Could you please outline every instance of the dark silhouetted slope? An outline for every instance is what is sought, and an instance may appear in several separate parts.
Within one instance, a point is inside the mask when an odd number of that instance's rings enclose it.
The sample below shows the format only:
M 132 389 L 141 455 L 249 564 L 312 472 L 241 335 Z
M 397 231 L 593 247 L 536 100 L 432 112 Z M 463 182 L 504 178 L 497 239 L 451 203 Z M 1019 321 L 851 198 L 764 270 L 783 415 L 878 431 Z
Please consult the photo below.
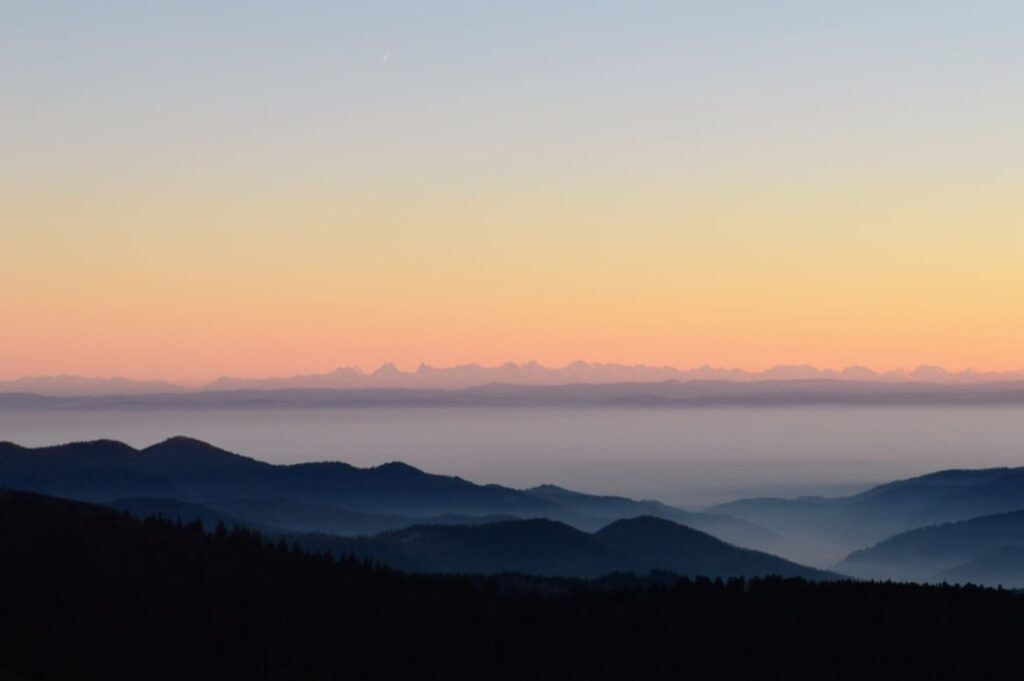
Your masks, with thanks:
M 203 506 L 171 499 L 136 498 L 116 500 L 109 506 L 124 511 L 137 518 L 144 519 L 152 517 L 188 524 L 198 521 L 206 530 L 211 530 L 220 524 L 230 527 L 244 527 L 265 532 L 281 532 L 278 529 L 246 520 Z
M 663 570 L 689 576 L 730 577 L 774 575 L 826 580 L 834 575 L 796 564 L 762 552 L 738 548 L 702 532 L 659 518 L 639 517 L 617 521 L 595 533 L 588 533 L 558 522 L 547 520 L 521 520 L 471 526 L 416 526 L 367 538 L 339 539 L 330 546 L 335 552 L 353 554 L 410 571 L 490 574 L 512 572 L 552 576 L 596 577 L 616 572 L 648 573 Z
M 662 569 L 685 575 L 717 577 L 735 577 L 772 575 L 818 579 L 835 577 L 828 573 L 803 566 L 763 552 L 740 548 L 722 541 L 704 532 L 660 518 L 646 516 L 616 521 L 594 535 L 601 543 L 614 549 L 621 555 L 627 556 L 632 569 Z
M 544 485 L 525 490 L 530 494 L 576 511 L 585 521 L 574 523 L 578 528 L 596 530 L 614 520 L 644 515 L 667 519 L 709 533 L 725 541 L 751 548 L 770 549 L 778 545 L 782 538 L 775 532 L 754 523 L 720 514 L 706 513 L 688 511 L 650 500 L 638 501 L 618 496 L 585 494 L 553 485 Z
M 625 568 L 620 556 L 589 534 L 559 522 L 539 519 L 511 521 L 480 525 L 443 526 L 419 525 L 369 538 L 352 540 L 338 545 L 339 549 L 410 571 L 485 574 L 512 572 L 540 575 L 579 576 L 597 576 Z

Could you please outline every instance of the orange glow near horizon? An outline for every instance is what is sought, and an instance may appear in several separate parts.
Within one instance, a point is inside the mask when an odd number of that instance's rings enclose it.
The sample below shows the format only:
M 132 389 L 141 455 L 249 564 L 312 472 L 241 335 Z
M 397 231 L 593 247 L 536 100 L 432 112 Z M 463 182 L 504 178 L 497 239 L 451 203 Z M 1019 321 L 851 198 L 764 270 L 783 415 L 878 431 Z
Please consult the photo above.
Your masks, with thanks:
M 192 382 L 228 375 L 253 377 L 327 371 L 342 364 L 371 369 L 389 360 L 403 367 L 535 360 L 560 366 L 577 359 L 681 367 L 707 364 L 757 370 L 780 364 L 807 364 L 832 368 L 858 364 L 882 370 L 936 363 L 951 369 L 1012 370 L 1021 368 L 1020 348 L 1024 346 L 1024 279 L 1017 271 L 1024 227 L 1009 215 L 985 229 L 938 223 L 932 210 L 900 215 L 901 224 L 922 225 L 895 232 L 883 221 L 888 205 L 831 218 L 827 206 L 795 216 L 784 206 L 801 198 L 779 196 L 750 205 L 741 215 L 711 206 L 660 204 L 661 214 L 640 211 L 650 198 L 636 195 L 638 210 L 594 194 L 549 215 L 541 202 L 521 205 L 496 217 L 473 211 L 454 216 L 442 196 L 422 207 L 414 224 L 384 207 L 353 209 L 344 197 L 311 197 L 308 203 L 260 215 L 260 206 L 221 206 L 214 217 L 197 208 L 139 205 L 137 213 L 114 201 L 54 216 L 46 206 L 23 224 L 54 224 L 48 249 L 26 230 L 0 280 L 8 293 L 0 303 L 4 324 L 0 377 L 46 374 L 115 375 Z
M 13 11 L 2 42 L 20 68 L 7 74 L 0 174 L 0 379 L 59 373 L 200 382 L 222 376 L 265 377 L 329 371 L 338 366 L 495 364 L 533 360 L 555 367 L 576 360 L 685 367 L 707 365 L 758 370 L 781 364 L 890 369 L 927 365 L 997 371 L 1024 369 L 1024 209 L 1021 61 L 1024 54 L 1011 7 L 920 13 L 881 3 L 822 5 L 813 12 L 753 3 L 739 14 L 716 2 L 666 4 L 656 12 L 528 6 L 498 15 L 480 5 L 386 12 L 382 7 L 210 8 L 204 16 L 171 5 L 99 7 L 93 20 L 27 6 Z

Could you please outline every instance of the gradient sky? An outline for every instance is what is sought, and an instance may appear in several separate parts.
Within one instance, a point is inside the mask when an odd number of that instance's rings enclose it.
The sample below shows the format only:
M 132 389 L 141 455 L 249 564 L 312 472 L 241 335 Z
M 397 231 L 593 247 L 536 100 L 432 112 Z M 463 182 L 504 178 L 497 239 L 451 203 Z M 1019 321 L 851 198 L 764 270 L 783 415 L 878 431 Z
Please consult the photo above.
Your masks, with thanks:
M 577 359 L 686 366 L 708 364 L 758 369 L 782 363 L 891 368 L 928 363 L 999 370 L 1024 365 L 1024 3 L 977 1 L 715 2 L 238 2 L 4 2 L 0 17 L 0 378 L 61 373 L 200 380 L 220 375 L 264 376 L 328 370 L 338 365 L 493 363 L 534 359 L 555 365 Z

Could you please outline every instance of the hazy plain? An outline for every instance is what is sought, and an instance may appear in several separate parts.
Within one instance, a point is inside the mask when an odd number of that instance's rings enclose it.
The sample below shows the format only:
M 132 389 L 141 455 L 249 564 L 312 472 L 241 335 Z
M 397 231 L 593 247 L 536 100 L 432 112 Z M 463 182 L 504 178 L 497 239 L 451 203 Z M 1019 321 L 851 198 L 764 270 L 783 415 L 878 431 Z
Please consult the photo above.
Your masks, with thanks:
M 193 436 L 234 451 L 275 463 L 339 459 L 362 467 L 399 459 L 431 472 L 459 475 L 470 480 L 524 487 L 550 482 L 593 493 L 614 493 L 695 507 L 745 496 L 818 494 L 835 495 L 856 491 L 874 483 L 942 469 L 1024 465 L 1024 406 L 950 407 L 682 407 L 461 407 L 273 408 L 24 409 L 0 411 L 0 439 L 31 446 L 110 437 L 140 447 L 177 434 Z

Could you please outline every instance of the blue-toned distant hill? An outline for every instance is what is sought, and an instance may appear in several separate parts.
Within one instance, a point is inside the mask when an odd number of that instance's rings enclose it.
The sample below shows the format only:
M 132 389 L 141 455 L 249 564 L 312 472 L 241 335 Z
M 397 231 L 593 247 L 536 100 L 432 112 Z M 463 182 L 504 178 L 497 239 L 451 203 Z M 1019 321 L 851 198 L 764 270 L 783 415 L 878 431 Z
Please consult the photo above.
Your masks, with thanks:
M 1024 547 L 1024 510 L 985 516 L 968 520 L 925 527 L 896 535 L 872 547 L 854 552 L 837 565 L 836 569 L 853 576 L 869 578 L 897 579 L 919 581 L 940 581 L 953 578 L 952 575 L 973 575 L 987 584 L 1024 584 L 1024 563 L 1003 560 L 998 571 L 1002 578 L 994 582 L 982 574 L 981 564 L 991 564 L 996 558 L 982 558 L 989 554 L 1014 547 Z
M 716 506 L 709 510 L 752 521 L 791 537 L 803 537 L 829 562 L 834 563 L 854 550 L 870 546 L 899 533 L 931 525 L 952 522 L 1024 509 L 1024 468 L 994 468 L 974 470 L 948 470 L 877 486 L 854 496 L 835 498 L 807 497 L 792 499 L 761 498 L 745 499 Z
M 930 581 L 964 584 L 975 584 L 1017 589 L 1024 589 L 1024 545 L 1016 544 L 1000 547 L 987 551 L 955 567 L 938 574 Z
M 32 449 L 0 442 L 0 486 L 107 504 L 124 499 L 174 500 L 204 507 L 260 527 L 272 527 L 287 531 L 341 534 L 372 534 L 422 523 L 476 523 L 515 518 L 551 518 L 585 529 L 596 529 L 615 519 L 643 515 L 656 515 L 685 523 L 733 543 L 758 548 L 769 548 L 776 535 L 754 524 L 716 514 L 692 513 L 653 502 L 638 502 L 618 497 L 600 497 L 549 487 L 523 491 L 497 485 L 480 485 L 455 477 L 429 474 L 399 462 L 361 469 L 341 462 L 273 465 L 226 451 L 197 440 L 179 436 L 141 450 L 116 441 L 103 440 Z

